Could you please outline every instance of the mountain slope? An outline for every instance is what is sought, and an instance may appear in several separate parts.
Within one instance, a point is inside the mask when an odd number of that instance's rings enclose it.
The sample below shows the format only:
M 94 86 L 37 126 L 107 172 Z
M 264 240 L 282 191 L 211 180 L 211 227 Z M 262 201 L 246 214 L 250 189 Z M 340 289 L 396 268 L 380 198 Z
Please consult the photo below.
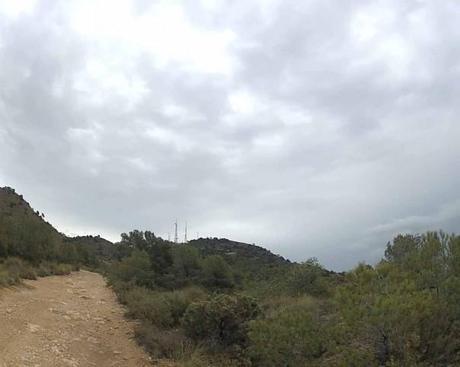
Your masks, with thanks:
M 290 261 L 285 259 L 279 255 L 274 254 L 270 251 L 262 247 L 252 244 L 234 241 L 223 238 L 220 239 L 216 238 L 200 238 L 200 239 L 189 241 L 188 244 L 196 248 L 204 255 L 220 255 L 229 259 L 237 257 L 250 258 L 256 263 L 267 265 L 270 264 L 277 265 L 290 263 Z
M 293 264 L 290 261 L 262 247 L 250 244 L 230 240 L 222 238 L 201 238 L 196 240 L 191 240 L 188 244 L 196 248 L 202 256 L 218 255 L 223 257 L 226 261 L 233 269 L 256 278 L 262 278 L 271 277 L 276 270 L 276 272 L 285 270 Z
M 71 238 L 66 236 L 58 231 L 49 223 L 45 221 L 43 214 L 33 209 L 27 201 L 12 188 L 3 186 L 0 190 L 0 257 L 14 256 L 22 258 L 34 263 L 38 263 L 42 261 L 61 261 L 69 263 L 78 263 L 93 264 L 99 259 L 105 259 L 110 256 L 110 250 L 113 246 L 111 242 L 100 237 L 87 236 Z
M 23 199 L 22 195 L 18 195 L 14 189 L 8 187 L 0 188 L 0 256 L 18 256 L 34 262 L 46 259 L 54 258 L 58 256 L 63 237 L 53 226 L 45 221 L 43 215 L 33 210 L 31 206 Z
M 86 263 L 92 263 L 92 265 L 96 265 L 100 261 L 109 261 L 114 259 L 116 249 L 115 245 L 111 242 L 97 235 L 97 236 L 88 235 L 86 236 L 64 237 L 64 244 L 70 244 L 75 246 L 85 253 L 87 258 Z

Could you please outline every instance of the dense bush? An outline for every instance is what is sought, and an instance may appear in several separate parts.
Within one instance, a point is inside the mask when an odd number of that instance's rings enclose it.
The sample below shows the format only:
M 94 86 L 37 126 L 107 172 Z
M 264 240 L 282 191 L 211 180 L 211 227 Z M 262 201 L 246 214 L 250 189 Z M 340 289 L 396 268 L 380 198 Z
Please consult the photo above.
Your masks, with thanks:
M 17 258 L 6 258 L 2 264 L 5 269 L 10 275 L 14 279 L 24 279 L 35 280 L 37 277 L 36 271 L 32 266 L 21 259 Z
M 155 287 L 155 275 L 149 258 L 146 251 L 134 250 L 131 255 L 112 265 L 109 269 L 109 277 L 112 282 L 128 282 L 138 286 L 153 288 Z
M 58 275 L 67 275 L 74 271 L 78 270 L 78 267 L 72 266 L 72 265 L 53 262 L 41 262 L 37 269 L 37 275 L 43 277 L 43 276 Z
M 21 280 L 11 275 L 5 267 L 1 264 L 0 265 L 0 287 L 4 287 L 9 286 L 16 284 Z
M 246 296 L 233 296 L 221 294 L 215 296 L 208 300 L 192 303 L 186 310 L 183 320 L 183 326 L 187 335 L 196 341 L 200 341 L 205 340 L 212 345 L 227 346 L 235 345 L 245 347 L 248 341 L 247 336 L 248 322 L 258 316 L 260 310 L 255 300 Z
M 166 330 L 148 322 L 145 322 L 136 327 L 135 334 L 137 339 L 151 355 L 157 358 L 165 358 L 179 360 L 189 359 L 193 354 L 195 348 L 192 341 L 184 335 L 183 331 L 179 329 L 168 329 Z
M 444 233 L 428 233 L 422 236 L 399 236 L 387 247 L 386 259 L 376 266 L 360 265 L 353 271 L 347 274 L 346 281 L 336 292 L 337 308 L 348 330 L 349 341 L 361 340 L 362 352 L 367 355 L 371 354 L 375 365 L 390 365 L 401 366 L 412 365 L 425 366 L 455 364 L 460 362 L 460 337 L 459 274 L 458 270 L 460 241 L 458 237 L 445 235 Z M 352 348 L 346 342 L 345 348 Z
M 21 281 L 21 278 L 35 279 L 35 274 L 32 268 L 26 265 L 22 260 L 15 258 L 8 258 L 0 264 L 0 286 L 8 286 L 12 285 L 17 284 Z
M 299 296 L 306 294 L 316 296 L 326 296 L 329 292 L 329 286 L 327 277 L 325 275 L 325 271 L 316 259 L 312 259 L 300 264 L 295 264 L 286 276 L 285 289 L 286 293 Z
M 323 356 L 331 339 L 326 328 L 321 321 L 317 303 L 310 298 L 303 297 L 298 299 L 285 299 L 285 304 L 267 317 L 252 321 L 249 328 L 249 338 L 250 342 L 248 352 L 254 366 L 267 367 L 276 367 L 280 366 L 289 367 L 303 366 L 310 362 Z
M 208 349 L 199 347 L 194 349 L 192 353 L 184 356 L 185 358 L 179 359 L 179 366 L 182 367 L 250 367 L 251 365 L 250 361 L 244 358 L 239 357 L 234 355 L 234 353 L 211 353 Z
M 200 255 L 197 249 L 188 245 L 181 245 L 172 247 L 173 267 L 172 271 L 174 275 L 174 278 L 178 287 L 180 287 L 199 282 L 201 275 L 202 270 L 201 261 Z
M 227 289 L 235 287 L 234 278 L 230 267 L 221 256 L 217 255 L 212 255 L 205 258 L 202 263 L 203 271 L 203 284 L 207 287 L 211 289 Z
M 128 315 L 134 318 L 145 320 L 154 325 L 161 328 L 170 328 L 178 325 L 187 308 L 191 303 L 205 298 L 206 294 L 198 288 L 191 288 L 173 291 L 155 291 L 142 287 L 133 287 L 126 283 L 118 283 L 116 290 L 119 298 L 120 302 L 126 305 L 128 310 Z
M 170 310 L 169 304 L 161 297 L 159 297 L 157 293 L 145 288 L 135 287 L 126 293 L 125 302 L 128 308 L 128 314 L 132 317 L 143 320 L 147 320 L 151 323 L 156 325 L 156 326 L 164 328 L 173 326 L 173 319 Z

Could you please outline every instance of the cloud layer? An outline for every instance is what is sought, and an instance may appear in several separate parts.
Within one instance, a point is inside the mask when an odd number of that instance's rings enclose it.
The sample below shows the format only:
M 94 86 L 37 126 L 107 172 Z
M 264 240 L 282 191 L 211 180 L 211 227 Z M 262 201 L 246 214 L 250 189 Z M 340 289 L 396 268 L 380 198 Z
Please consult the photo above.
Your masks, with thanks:
M 459 6 L 457 2 L 399 1 L 212 1 L 67 1 L 29 0 L 0 2 L 0 184 L 16 187 L 61 230 L 70 233 L 99 233 L 112 239 L 133 228 L 150 229 L 165 237 L 177 216 L 182 226 L 186 220 L 193 235 L 226 237 L 258 243 L 296 261 L 315 256 L 328 267 L 345 270 L 360 260 L 375 261 L 382 253 L 386 242 L 397 232 L 417 232 L 431 229 L 460 230 L 460 133 L 458 96 L 460 92 Z

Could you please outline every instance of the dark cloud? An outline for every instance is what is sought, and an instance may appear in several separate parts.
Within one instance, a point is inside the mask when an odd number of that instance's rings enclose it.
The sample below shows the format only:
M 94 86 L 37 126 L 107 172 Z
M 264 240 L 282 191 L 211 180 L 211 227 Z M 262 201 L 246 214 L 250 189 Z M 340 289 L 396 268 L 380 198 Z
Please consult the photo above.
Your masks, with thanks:
M 458 108 L 460 49 L 458 45 L 460 5 L 452 1 L 434 4 L 422 1 L 355 2 L 329 1 L 185 2 L 181 3 L 130 1 L 112 3 L 77 1 L 66 2 L 31 1 L 29 7 L 20 8 L 13 2 L 0 5 L 0 184 L 14 186 L 62 230 L 71 233 L 99 233 L 115 240 L 122 231 L 146 227 L 165 237 L 176 217 L 189 223 L 190 232 L 260 243 L 296 261 L 316 255 L 325 265 L 338 269 L 349 268 L 359 260 L 374 261 L 382 254 L 386 242 L 397 232 L 444 228 L 447 232 L 460 230 L 459 166 L 460 162 Z

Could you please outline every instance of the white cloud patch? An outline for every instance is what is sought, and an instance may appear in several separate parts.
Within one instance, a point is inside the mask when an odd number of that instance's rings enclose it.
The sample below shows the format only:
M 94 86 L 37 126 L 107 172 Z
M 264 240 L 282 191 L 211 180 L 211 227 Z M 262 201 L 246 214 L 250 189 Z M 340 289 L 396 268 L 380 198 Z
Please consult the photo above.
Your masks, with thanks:
M 134 12 L 132 1 L 115 1 L 110 4 L 110 9 L 107 9 L 107 1 L 80 1 L 73 4 L 72 9 L 71 24 L 75 30 L 93 42 L 104 42 L 108 40 L 116 41 L 122 47 L 131 48 L 136 52 L 145 52 L 151 54 L 154 58 L 155 66 L 161 68 L 177 64 L 182 69 L 189 72 L 214 73 L 227 75 L 231 74 L 235 65 L 229 51 L 230 44 L 235 41 L 235 34 L 229 29 L 218 31 L 202 29 L 191 24 L 187 18 L 182 7 L 176 3 L 166 1 L 154 3 L 150 8 L 146 9 L 140 14 Z
M 261 109 L 260 103 L 256 100 L 255 96 L 251 95 L 249 91 L 241 90 L 239 91 L 233 92 L 229 95 L 228 100 L 231 108 L 234 113 L 241 114 L 251 114 L 255 113 L 258 108 Z
M 178 151 L 190 150 L 193 146 L 193 144 L 190 140 L 185 137 L 178 134 L 177 131 L 170 130 L 166 128 L 157 127 L 153 127 L 148 129 L 145 133 L 148 138 L 157 143 L 168 146 Z
M 10 1 L 6 0 L 0 2 L 0 14 L 6 15 L 9 19 L 14 19 L 22 15 L 26 15 L 31 13 L 34 11 L 37 1 L 38 0 L 18 0 Z

